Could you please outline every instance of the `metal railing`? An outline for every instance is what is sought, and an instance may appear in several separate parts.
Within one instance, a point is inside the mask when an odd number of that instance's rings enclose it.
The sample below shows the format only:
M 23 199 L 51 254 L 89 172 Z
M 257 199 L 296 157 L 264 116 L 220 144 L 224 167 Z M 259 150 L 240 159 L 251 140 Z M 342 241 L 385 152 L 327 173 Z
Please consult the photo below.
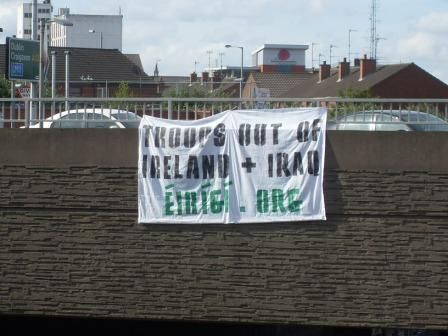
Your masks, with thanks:
M 139 116 L 149 115 L 156 117 L 180 120 L 194 120 L 211 116 L 227 110 L 244 109 L 269 109 L 315 107 L 326 107 L 328 111 L 328 124 L 337 124 L 350 122 L 350 124 L 366 124 L 371 123 L 372 113 L 376 115 L 376 120 L 386 121 L 391 124 L 401 122 L 397 120 L 406 115 L 409 120 L 412 113 L 412 122 L 419 124 L 434 124 L 434 120 L 426 118 L 428 113 L 448 122 L 448 99 L 362 99 L 340 98 L 289 99 L 259 98 L 255 99 L 223 98 L 73 98 L 68 100 L 64 98 L 24 99 L 1 99 L 0 101 L 0 127 L 6 128 L 73 127 L 106 127 L 109 123 L 111 127 L 127 127 L 122 124 L 134 120 Z M 65 127 L 62 121 L 66 122 L 70 125 Z

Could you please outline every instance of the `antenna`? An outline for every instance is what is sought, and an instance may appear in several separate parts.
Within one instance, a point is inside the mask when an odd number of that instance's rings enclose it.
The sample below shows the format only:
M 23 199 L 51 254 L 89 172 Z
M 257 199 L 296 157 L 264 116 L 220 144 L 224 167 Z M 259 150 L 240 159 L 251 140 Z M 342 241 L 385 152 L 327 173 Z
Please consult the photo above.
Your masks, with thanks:
M 376 13 L 377 5 L 376 0 L 372 0 L 371 4 L 370 25 L 370 58 L 372 59 L 376 59 L 377 53 L 377 41 L 376 22 L 377 18 L 376 17 Z
M 351 29 L 349 29 L 348 32 L 348 62 L 350 65 L 351 61 L 351 33 L 353 32 L 357 32 L 357 30 Z
M 220 66 L 221 72 L 223 67 L 223 63 L 222 61 L 223 57 L 225 54 L 224 52 L 220 52 L 219 54 L 220 58 Z
M 194 73 L 198 72 L 195 70 L 197 70 L 196 66 L 198 66 L 196 65 L 200 63 L 199 62 L 195 60 L 194 63 Z
M 330 48 L 329 61 L 329 62 L 331 68 L 332 60 L 332 50 L 333 48 L 337 48 L 338 47 L 332 44 L 330 44 Z
M 320 67 L 321 61 L 321 57 L 324 57 L 324 54 L 320 53 L 319 53 L 318 57 L 319 65 Z
M 314 69 L 314 46 L 318 45 L 318 43 L 312 42 L 311 45 L 311 67 L 313 71 Z
M 211 67 L 211 54 L 214 52 L 211 50 L 207 50 L 206 52 L 208 55 L 208 71 L 210 71 Z

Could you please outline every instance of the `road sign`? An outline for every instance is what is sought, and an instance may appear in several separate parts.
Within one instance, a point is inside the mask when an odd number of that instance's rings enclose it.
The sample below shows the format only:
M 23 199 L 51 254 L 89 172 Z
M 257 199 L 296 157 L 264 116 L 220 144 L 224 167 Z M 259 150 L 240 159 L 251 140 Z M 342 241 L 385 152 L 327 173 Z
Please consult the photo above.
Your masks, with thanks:
M 39 76 L 39 41 L 35 41 L 13 38 L 7 38 L 8 58 L 8 78 L 11 80 L 22 80 L 37 81 Z

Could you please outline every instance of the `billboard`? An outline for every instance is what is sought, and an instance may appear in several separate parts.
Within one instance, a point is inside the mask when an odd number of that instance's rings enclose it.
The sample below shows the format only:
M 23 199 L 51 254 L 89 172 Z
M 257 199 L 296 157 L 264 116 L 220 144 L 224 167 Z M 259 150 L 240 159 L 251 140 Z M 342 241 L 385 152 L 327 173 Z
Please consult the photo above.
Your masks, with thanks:
M 8 80 L 20 80 L 37 81 L 39 77 L 39 41 L 35 41 L 13 38 L 7 38 L 7 45 L 8 50 L 7 57 L 7 64 Z

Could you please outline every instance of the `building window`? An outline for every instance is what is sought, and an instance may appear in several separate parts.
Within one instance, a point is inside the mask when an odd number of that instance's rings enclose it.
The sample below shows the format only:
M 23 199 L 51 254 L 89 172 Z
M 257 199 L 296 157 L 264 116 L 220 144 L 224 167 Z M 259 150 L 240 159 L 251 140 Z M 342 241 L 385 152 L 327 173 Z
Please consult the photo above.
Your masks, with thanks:
M 24 13 L 24 18 L 31 18 L 32 17 L 32 13 Z
M 24 29 L 24 34 L 28 34 L 31 35 L 31 29 Z

